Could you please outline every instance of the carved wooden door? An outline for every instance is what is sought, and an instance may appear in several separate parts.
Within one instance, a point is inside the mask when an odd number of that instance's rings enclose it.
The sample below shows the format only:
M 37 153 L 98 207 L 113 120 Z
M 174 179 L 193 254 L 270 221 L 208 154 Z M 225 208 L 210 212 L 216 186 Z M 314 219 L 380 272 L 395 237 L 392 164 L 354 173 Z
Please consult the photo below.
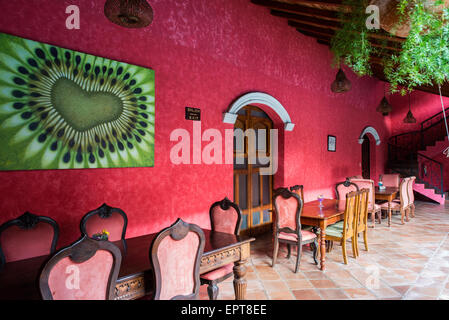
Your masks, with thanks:
M 240 207 L 242 214 L 242 221 L 241 234 L 256 235 L 267 231 L 271 229 L 272 221 L 272 215 L 270 211 L 272 209 L 273 175 L 260 175 L 261 168 L 270 166 L 270 131 L 273 127 L 273 124 L 269 117 L 263 111 L 256 107 L 252 106 L 247 106 L 239 111 L 234 130 L 240 129 L 245 133 L 242 147 L 238 144 L 235 136 L 234 141 L 234 200 Z M 262 161 L 256 156 L 258 151 L 265 155 L 269 162 Z M 253 129 L 254 136 L 248 133 L 247 129 Z M 265 135 L 259 135 L 259 131 L 265 131 Z

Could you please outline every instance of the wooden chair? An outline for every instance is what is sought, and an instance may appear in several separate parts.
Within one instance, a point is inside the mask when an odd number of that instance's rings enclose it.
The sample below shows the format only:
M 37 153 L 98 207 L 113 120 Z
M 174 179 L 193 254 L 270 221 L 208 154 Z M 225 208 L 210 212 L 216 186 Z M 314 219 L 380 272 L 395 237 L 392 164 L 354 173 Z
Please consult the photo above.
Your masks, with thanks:
M 354 183 L 349 180 L 349 178 L 348 178 L 343 182 L 341 182 L 337 183 L 335 188 L 337 201 L 338 200 L 345 200 L 348 193 L 353 192 L 359 191 L 359 187 Z
M 399 187 L 400 193 L 400 200 L 391 202 L 390 205 L 392 212 L 399 212 L 401 215 L 401 223 L 404 224 L 404 215 L 406 216 L 406 220 L 408 223 L 409 219 L 408 213 L 409 209 L 409 203 L 408 186 L 410 178 L 409 177 L 402 179 L 402 180 Z M 385 203 L 381 205 L 381 209 L 385 211 L 388 211 L 388 203 Z
M 369 214 L 371 214 L 372 223 L 372 227 L 376 226 L 375 225 L 375 218 L 377 214 L 379 225 L 381 222 L 381 206 L 375 203 L 375 185 L 373 180 L 369 179 L 351 179 L 350 181 L 356 184 L 359 188 L 359 190 L 364 188 L 369 189 L 369 197 L 368 210 Z
M 185 223 L 182 219 L 178 219 L 174 224 L 169 227 L 164 229 L 156 236 L 151 245 L 150 252 L 150 258 L 155 281 L 155 300 L 177 300 L 198 299 L 199 294 L 200 282 L 199 268 L 205 244 L 205 237 L 203 232 L 200 227 L 194 224 Z
M 398 188 L 400 183 L 400 174 L 384 174 L 379 176 L 379 181 L 382 181 L 384 187 L 394 187 Z
M 123 246 L 126 253 L 127 247 L 125 238 L 128 221 L 127 216 L 124 211 L 118 208 L 113 208 L 104 203 L 100 207 L 85 214 L 81 220 L 80 225 L 81 233 L 90 237 L 97 233 L 101 233 L 103 229 L 107 230 L 109 233 L 108 240 L 113 241 L 122 240 Z
M 355 192 L 359 191 L 359 186 L 358 188 L 357 184 L 351 182 L 350 179 L 352 177 L 348 177 L 345 181 L 337 183 L 335 187 L 336 197 L 337 200 L 344 200 L 346 199 L 346 195 L 351 192 Z M 326 240 L 326 250 L 327 252 L 331 252 L 333 248 L 333 241 L 329 240 Z
M 358 196 L 361 198 L 357 201 L 358 205 L 357 211 L 357 215 L 355 233 L 355 238 L 354 236 L 355 242 L 356 255 L 359 256 L 358 243 L 358 234 L 363 233 L 364 244 L 367 252 L 368 250 L 368 240 L 367 238 L 368 226 L 367 222 L 368 218 L 368 213 L 369 193 L 369 189 L 363 189 L 358 192 Z
M 209 211 L 211 226 L 211 230 L 238 235 L 241 227 L 241 213 L 239 207 L 226 197 L 223 200 L 213 203 Z M 208 285 L 207 289 L 208 295 L 210 300 L 216 300 L 218 295 L 219 289 L 217 284 L 233 276 L 233 270 L 234 264 L 230 262 L 229 264 L 201 275 L 200 276 L 201 285 L 206 284 Z
M 46 255 L 54 253 L 55 251 L 59 235 L 59 227 L 55 220 L 44 216 L 39 216 L 26 212 L 18 218 L 3 223 L 0 227 L 0 268 L 1 270 L 6 262 L 21 260 L 37 256 Z
M 39 284 L 41 296 L 45 300 L 113 300 L 114 296 L 116 283 L 119 272 L 122 256 L 119 248 L 109 241 L 98 240 L 94 240 L 83 234 L 83 237 L 71 245 L 59 251 L 47 261 L 40 275 Z
M 295 271 L 296 274 L 299 268 L 302 248 L 302 245 L 306 244 L 313 243 L 313 257 L 315 264 L 318 264 L 317 257 L 317 252 L 318 244 L 316 234 L 310 231 L 305 230 L 301 230 L 300 218 L 303 206 L 303 202 L 297 193 L 290 192 L 287 188 L 279 188 L 275 190 L 273 197 L 274 210 L 276 223 L 274 233 L 274 243 L 272 267 L 276 264 L 277 256 L 279 247 L 279 243 L 285 243 L 288 245 L 292 245 L 297 246 L 297 257 Z M 290 250 L 287 257 L 290 258 Z
M 342 249 L 344 263 L 347 264 L 347 253 L 346 244 L 347 240 L 351 239 L 352 245 L 353 255 L 355 259 L 357 257 L 356 246 L 355 232 L 357 225 L 357 218 L 358 220 L 357 212 L 360 207 L 359 203 L 360 199 L 359 192 L 354 191 L 347 194 L 346 197 L 346 203 L 344 215 L 344 220 L 331 225 L 326 228 L 326 239 L 340 242 Z

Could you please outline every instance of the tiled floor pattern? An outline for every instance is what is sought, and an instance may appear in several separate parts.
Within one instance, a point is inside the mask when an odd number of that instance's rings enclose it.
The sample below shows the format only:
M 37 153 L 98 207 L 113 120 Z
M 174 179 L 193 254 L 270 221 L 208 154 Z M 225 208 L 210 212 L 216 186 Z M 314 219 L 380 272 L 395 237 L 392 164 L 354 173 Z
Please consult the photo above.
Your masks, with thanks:
M 352 255 L 352 247 L 348 241 L 348 265 L 344 265 L 340 245 L 335 243 L 332 251 L 326 254 L 326 269 L 323 273 L 313 262 L 311 251 L 304 245 L 299 272 L 294 274 L 294 266 L 296 259 L 295 247 L 290 260 L 286 258 L 286 247 L 281 245 L 277 264 L 272 269 L 272 241 L 270 235 L 259 236 L 252 244 L 251 257 L 247 264 L 247 299 L 255 300 L 274 299 L 322 300 L 349 299 L 445 299 L 449 301 L 449 203 L 443 206 L 422 202 L 416 202 L 416 216 L 404 225 L 400 225 L 400 216 L 394 215 L 392 219 L 392 226 L 388 228 L 386 218 L 373 229 L 369 229 L 368 239 L 369 251 L 364 251 L 363 236 L 359 238 L 359 257 L 355 260 Z M 232 277 L 219 285 L 219 300 L 234 299 Z M 202 285 L 200 291 L 200 299 L 208 299 L 206 286 Z

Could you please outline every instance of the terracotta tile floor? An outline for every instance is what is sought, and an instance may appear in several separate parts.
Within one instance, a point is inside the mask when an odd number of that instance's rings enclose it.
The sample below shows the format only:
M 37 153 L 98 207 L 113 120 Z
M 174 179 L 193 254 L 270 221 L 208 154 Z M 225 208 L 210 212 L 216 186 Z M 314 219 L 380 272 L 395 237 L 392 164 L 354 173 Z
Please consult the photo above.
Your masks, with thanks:
M 444 206 L 423 202 L 416 202 L 416 217 L 404 225 L 400 225 L 400 215 L 393 215 L 392 225 L 389 229 L 385 218 L 381 224 L 376 224 L 375 230 L 370 228 L 368 236 L 369 252 L 365 251 L 363 237 L 359 237 L 359 248 L 360 256 L 355 260 L 352 255 L 352 246 L 348 244 L 348 265 L 344 265 L 340 245 L 335 243 L 332 251 L 326 254 L 326 269 L 323 273 L 313 262 L 312 252 L 304 245 L 300 268 L 296 275 L 294 269 L 296 254 L 293 249 L 291 259 L 286 259 L 286 247 L 281 245 L 277 264 L 272 269 L 272 240 L 269 234 L 258 236 L 251 249 L 251 258 L 247 264 L 247 299 L 255 300 L 276 299 L 322 300 L 341 299 L 449 299 L 449 202 Z M 232 277 L 219 285 L 219 300 L 234 300 Z M 208 299 L 206 286 L 201 286 L 200 299 Z

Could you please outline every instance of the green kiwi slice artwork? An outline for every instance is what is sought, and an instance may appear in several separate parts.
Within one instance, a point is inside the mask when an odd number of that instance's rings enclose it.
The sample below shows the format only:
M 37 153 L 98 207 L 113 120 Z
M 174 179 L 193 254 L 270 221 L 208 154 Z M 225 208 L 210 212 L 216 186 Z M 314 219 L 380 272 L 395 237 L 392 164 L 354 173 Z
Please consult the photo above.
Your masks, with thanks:
M 0 32 L 0 170 L 73 169 L 131 167 L 154 167 L 155 82 L 154 70 L 26 39 L 6 34 Z

